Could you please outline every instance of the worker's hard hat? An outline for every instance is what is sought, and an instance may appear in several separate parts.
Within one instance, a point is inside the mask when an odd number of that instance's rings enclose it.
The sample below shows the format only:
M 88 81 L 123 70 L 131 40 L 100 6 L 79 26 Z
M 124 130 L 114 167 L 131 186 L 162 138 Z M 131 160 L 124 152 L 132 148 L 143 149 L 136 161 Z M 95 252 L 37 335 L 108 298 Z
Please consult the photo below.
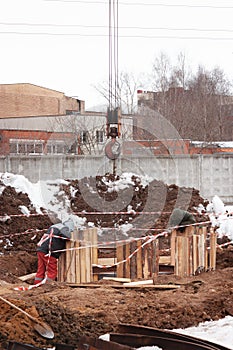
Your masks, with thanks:
M 74 223 L 72 219 L 69 219 L 64 222 L 63 223 L 64 226 L 68 227 L 70 232 L 74 231 L 75 225 L 74 227 Z

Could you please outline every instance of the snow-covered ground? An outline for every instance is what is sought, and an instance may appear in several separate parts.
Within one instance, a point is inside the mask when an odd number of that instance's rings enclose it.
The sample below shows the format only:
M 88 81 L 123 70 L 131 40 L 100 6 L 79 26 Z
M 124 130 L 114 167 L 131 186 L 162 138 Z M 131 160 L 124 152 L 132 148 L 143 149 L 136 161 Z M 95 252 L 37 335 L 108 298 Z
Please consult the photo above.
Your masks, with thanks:
M 192 327 L 185 329 L 174 329 L 173 332 L 179 333 L 186 334 L 197 338 L 210 341 L 210 342 L 222 345 L 232 350 L 233 350 L 233 317 L 227 315 L 226 317 L 217 321 L 212 321 L 200 323 L 197 327 Z M 146 349 L 144 350 L 158 350 L 162 348 L 155 346 L 139 347 L 140 350 Z M 100 337 L 100 338 L 105 340 L 109 340 L 109 335 L 107 334 Z
M 200 323 L 198 327 L 192 327 L 185 329 L 177 329 L 173 331 L 176 332 L 194 336 L 194 337 L 210 341 L 214 343 L 222 345 L 228 347 L 229 349 L 233 349 L 233 317 L 229 316 L 226 316 L 226 317 L 217 321 L 213 321 Z

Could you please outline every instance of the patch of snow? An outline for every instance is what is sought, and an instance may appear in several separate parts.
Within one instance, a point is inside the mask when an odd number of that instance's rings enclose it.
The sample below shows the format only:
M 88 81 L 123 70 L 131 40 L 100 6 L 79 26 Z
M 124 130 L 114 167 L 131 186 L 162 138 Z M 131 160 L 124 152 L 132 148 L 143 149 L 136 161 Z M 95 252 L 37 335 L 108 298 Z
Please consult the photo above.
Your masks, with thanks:
M 6 215 L 2 216 L 1 215 L 0 220 L 1 222 L 5 222 L 10 219 L 11 219 L 10 216 Z
M 22 205 L 20 205 L 19 208 L 21 212 L 25 215 L 29 216 L 30 215 L 30 211 L 26 206 Z
M 184 329 L 176 329 L 172 331 L 179 333 L 190 335 L 201 339 L 210 341 L 214 343 L 228 347 L 229 349 L 233 349 L 233 317 L 227 315 L 226 317 L 217 321 L 209 321 L 201 323 L 196 327 L 191 327 Z
M 128 233 L 127 232 L 134 227 L 132 226 L 134 225 L 127 223 L 129 224 L 124 224 L 120 225 L 120 229 L 122 233 L 123 234 L 128 237 Z
M 222 200 L 216 195 L 215 195 L 212 200 L 213 208 L 214 213 L 218 215 L 220 214 L 224 214 L 225 212 L 225 206 Z

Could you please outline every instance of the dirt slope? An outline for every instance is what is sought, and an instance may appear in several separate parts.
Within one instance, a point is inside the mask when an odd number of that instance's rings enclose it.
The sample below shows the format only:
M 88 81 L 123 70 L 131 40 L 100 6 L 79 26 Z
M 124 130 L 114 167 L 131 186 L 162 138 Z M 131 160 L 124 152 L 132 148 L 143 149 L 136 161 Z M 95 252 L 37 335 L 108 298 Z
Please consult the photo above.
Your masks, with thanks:
M 118 323 L 131 323 L 170 329 L 191 326 L 207 320 L 216 320 L 228 315 L 233 316 L 233 246 L 218 250 L 217 257 L 217 270 L 191 277 L 182 279 L 171 275 L 159 275 L 157 283 L 168 284 L 172 283 L 180 285 L 180 288 L 172 290 L 162 290 L 147 288 L 128 289 L 122 288 L 116 283 L 101 280 L 96 283 L 96 287 L 75 288 L 56 282 L 26 291 L 17 291 L 13 289 L 20 285 L 28 286 L 32 281 L 27 284 L 20 281 L 17 277 L 35 271 L 37 262 L 35 252 L 36 243 L 43 232 L 51 223 L 51 217 L 46 215 L 22 216 L 11 216 L 23 214 L 19 209 L 19 205 L 31 206 L 30 202 L 27 195 L 15 192 L 14 188 L 8 187 L 1 194 L 0 214 L 2 218 L 0 225 L 1 238 L 0 249 L 0 294 L 23 309 L 35 316 L 39 316 L 52 327 L 56 337 L 49 341 L 43 338 L 36 333 L 31 322 L 23 315 L 0 300 L 0 344 L 2 349 L 6 349 L 9 340 L 22 342 L 43 348 L 51 346 L 56 343 L 64 343 L 75 345 L 78 338 L 82 335 L 98 336 L 116 329 Z M 150 228 L 165 228 L 169 215 L 177 199 L 177 192 L 182 192 L 192 194 L 188 209 L 194 213 L 199 203 L 206 204 L 195 189 L 180 189 L 176 186 L 167 186 L 155 181 L 152 187 L 157 198 L 160 190 L 167 195 L 162 214 L 155 218 L 151 216 Z M 71 181 L 72 193 L 75 188 L 75 197 L 71 196 L 70 186 L 66 185 L 63 189 L 72 201 L 72 208 L 74 212 L 89 211 L 97 210 L 87 205 L 81 194 L 79 181 Z M 132 199 L 130 204 L 134 210 L 145 207 L 148 196 L 148 188 L 144 188 L 135 183 Z M 101 222 L 106 227 L 113 225 L 120 220 L 124 222 L 129 220 L 129 215 L 99 215 L 90 216 L 97 226 Z M 98 189 L 104 199 L 111 201 L 112 196 L 124 198 L 124 194 L 108 193 L 100 178 L 98 178 Z M 198 221 L 207 220 L 205 215 L 196 215 Z M 84 181 L 93 184 L 93 178 Z M 10 216 L 7 220 L 3 219 L 6 215 Z M 156 212 L 156 205 L 151 209 Z M 31 213 L 35 213 L 31 207 Z

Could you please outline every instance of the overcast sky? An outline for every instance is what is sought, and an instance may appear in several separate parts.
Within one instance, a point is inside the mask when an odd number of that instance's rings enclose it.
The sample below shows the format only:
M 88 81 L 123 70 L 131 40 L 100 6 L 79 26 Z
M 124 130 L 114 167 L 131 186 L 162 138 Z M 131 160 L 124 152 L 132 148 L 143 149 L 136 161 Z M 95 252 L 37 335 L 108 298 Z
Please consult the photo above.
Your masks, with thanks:
M 86 108 L 93 106 L 103 101 L 94 86 L 108 79 L 108 0 L 97 1 L 59 0 L 0 0 L 0 38 L 1 42 L 0 71 L 0 84 L 23 83 L 29 83 L 64 92 L 68 96 L 76 96 L 86 101 Z M 150 72 L 154 59 L 162 52 L 166 53 L 175 64 L 177 56 L 180 52 L 185 53 L 187 62 L 191 65 L 194 71 L 200 63 L 208 69 L 212 69 L 217 66 L 223 69 L 229 79 L 233 81 L 233 0 L 119 0 L 119 69 L 137 75 Z

